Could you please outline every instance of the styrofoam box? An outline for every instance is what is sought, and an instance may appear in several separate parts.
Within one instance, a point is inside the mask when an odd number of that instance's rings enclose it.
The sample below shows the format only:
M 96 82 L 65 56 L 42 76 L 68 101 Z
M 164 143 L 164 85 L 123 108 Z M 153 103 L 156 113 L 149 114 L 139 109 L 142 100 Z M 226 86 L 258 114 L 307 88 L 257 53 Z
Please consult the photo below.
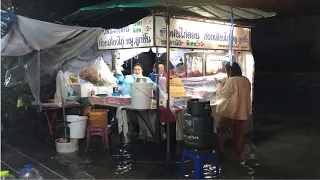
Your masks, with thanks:
M 112 86 L 109 86 L 97 87 L 90 83 L 84 83 L 80 84 L 73 84 L 71 85 L 78 98 L 84 97 L 88 97 L 92 94 L 90 94 L 92 89 L 93 90 L 95 91 L 95 94 L 111 94 L 113 90 Z
M 97 87 L 96 94 L 104 94 L 111 95 L 113 91 L 113 87 L 111 86 L 104 86 L 100 87 Z

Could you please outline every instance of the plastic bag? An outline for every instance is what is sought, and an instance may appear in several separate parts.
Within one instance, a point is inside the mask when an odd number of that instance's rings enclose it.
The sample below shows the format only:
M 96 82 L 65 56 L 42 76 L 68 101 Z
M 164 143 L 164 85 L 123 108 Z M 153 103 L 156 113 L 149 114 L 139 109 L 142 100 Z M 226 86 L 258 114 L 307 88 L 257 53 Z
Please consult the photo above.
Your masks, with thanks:
M 68 78 L 66 78 L 66 75 L 60 70 L 57 75 L 56 80 L 56 92 L 54 96 L 55 99 L 60 99 L 62 98 L 66 100 L 68 97 L 68 89 L 70 88 L 69 85 Z
M 116 80 L 106 63 L 105 63 L 101 57 L 99 57 L 92 65 L 83 69 L 80 74 L 80 77 L 84 80 L 88 81 L 94 85 L 97 86 L 114 85 L 115 87 L 116 83 Z

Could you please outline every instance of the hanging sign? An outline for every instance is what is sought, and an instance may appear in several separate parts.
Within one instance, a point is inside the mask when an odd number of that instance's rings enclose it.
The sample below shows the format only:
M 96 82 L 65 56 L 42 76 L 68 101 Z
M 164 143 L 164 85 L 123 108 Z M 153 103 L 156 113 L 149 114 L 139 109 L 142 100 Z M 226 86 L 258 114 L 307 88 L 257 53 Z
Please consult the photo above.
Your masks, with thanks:
M 104 30 L 98 39 L 98 50 L 115 49 L 137 48 L 141 47 L 151 47 L 155 46 L 160 47 L 166 47 L 166 24 L 164 18 L 159 16 L 155 17 L 155 24 L 153 21 L 153 17 L 146 17 L 135 23 L 119 29 L 114 29 Z M 229 50 L 230 25 L 217 24 L 170 18 L 170 43 L 172 48 L 197 49 L 204 49 Z M 233 50 L 250 50 L 250 29 L 248 28 L 234 27 L 233 34 Z M 155 43 L 153 40 L 155 35 Z M 153 27 L 154 23 L 156 27 Z
M 154 45 L 153 38 L 153 18 L 151 17 L 146 17 L 135 23 L 125 27 L 118 29 L 112 29 L 104 30 L 98 39 L 98 50 L 113 49 L 136 48 L 139 47 L 151 47 Z
M 176 19 L 170 18 L 170 41 L 171 47 L 179 48 L 202 49 L 213 49 L 222 50 L 222 49 L 229 50 L 229 42 L 230 26 L 228 25 L 216 24 L 186 20 Z M 250 50 L 250 29 L 248 28 L 234 27 L 233 34 L 233 50 Z M 163 17 L 156 17 L 156 21 L 155 25 L 156 31 L 156 40 L 155 45 L 159 47 L 166 47 L 166 25 L 165 21 Z

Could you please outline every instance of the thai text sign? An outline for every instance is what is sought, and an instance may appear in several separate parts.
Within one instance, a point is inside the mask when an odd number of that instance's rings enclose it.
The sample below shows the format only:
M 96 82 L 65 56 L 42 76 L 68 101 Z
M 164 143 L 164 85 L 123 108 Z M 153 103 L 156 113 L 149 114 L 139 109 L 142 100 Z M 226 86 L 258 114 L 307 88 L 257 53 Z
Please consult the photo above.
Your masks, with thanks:
M 188 48 L 192 49 L 196 48 L 201 49 L 228 49 L 229 40 L 230 26 L 229 25 L 215 24 L 210 23 L 176 19 L 171 18 L 170 21 L 170 41 L 171 47 L 182 48 Z M 234 37 L 233 50 L 250 50 L 250 29 L 246 28 L 234 27 Z M 156 40 L 155 45 L 159 47 L 166 47 L 166 25 L 165 21 L 163 17 L 156 17 L 156 22 L 155 26 L 156 30 Z
M 135 48 L 142 47 L 151 47 L 155 46 L 160 47 L 166 47 L 166 24 L 164 18 L 157 16 L 154 24 L 153 17 L 146 17 L 135 23 L 120 29 L 114 29 L 104 30 L 98 39 L 98 50 L 113 49 Z M 230 26 L 228 25 L 216 24 L 186 20 L 176 19 L 170 18 L 170 45 L 175 48 L 196 49 L 228 49 L 229 40 Z M 233 50 L 250 50 L 250 29 L 248 28 L 234 27 L 234 35 Z M 155 37 L 155 43 L 154 40 L 154 35 Z
M 104 30 L 98 39 L 98 50 L 113 49 L 133 48 L 140 47 L 151 47 L 154 45 L 153 38 L 153 18 L 151 17 L 146 17 L 135 23 L 125 27 L 118 29 L 112 29 Z

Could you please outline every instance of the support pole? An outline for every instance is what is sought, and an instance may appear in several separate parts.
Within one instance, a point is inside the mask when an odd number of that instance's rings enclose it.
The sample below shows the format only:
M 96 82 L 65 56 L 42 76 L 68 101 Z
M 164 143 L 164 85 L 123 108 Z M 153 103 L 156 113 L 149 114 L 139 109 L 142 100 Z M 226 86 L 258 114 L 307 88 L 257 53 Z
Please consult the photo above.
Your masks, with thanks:
M 156 129 L 159 129 L 160 125 L 160 104 L 159 83 L 159 56 L 158 58 L 159 50 L 157 46 L 156 51 L 156 72 L 157 76 L 156 81 L 157 86 L 156 87 L 156 101 L 157 115 L 156 113 L 157 120 Z M 159 131 L 155 131 L 157 132 L 157 136 L 156 136 L 159 143 L 160 138 L 160 134 Z
M 168 166 L 170 162 L 170 123 L 170 77 L 170 71 L 169 67 L 170 61 L 170 21 L 169 10 L 169 6 L 167 6 L 166 15 L 166 30 L 167 48 L 166 46 L 167 58 L 166 66 L 167 72 L 167 79 L 166 83 L 167 89 L 167 101 L 166 105 L 167 105 L 166 109 L 167 125 L 167 139 L 166 162 Z
M 64 98 L 63 97 L 61 98 L 62 104 L 63 115 L 64 125 L 64 131 L 65 139 L 68 139 L 67 130 L 68 125 L 67 124 L 66 119 L 65 106 L 64 102 Z
M 234 27 L 234 23 L 233 16 L 234 18 L 233 14 L 234 16 L 233 12 L 233 8 L 231 8 L 231 24 L 229 38 L 229 50 L 230 62 L 230 66 L 232 66 L 233 60 L 233 41 L 234 35 L 233 37 Z
M 69 143 L 70 137 L 69 139 L 67 128 L 68 128 L 68 124 L 66 119 L 65 106 L 65 100 L 62 88 L 61 91 L 61 95 L 62 109 L 63 113 L 64 127 L 64 133 L 65 139 L 67 139 Z M 64 79 L 59 79 L 61 80 L 60 84 L 61 82 L 61 87 L 64 87 Z M 58 81 L 57 83 L 59 83 Z

